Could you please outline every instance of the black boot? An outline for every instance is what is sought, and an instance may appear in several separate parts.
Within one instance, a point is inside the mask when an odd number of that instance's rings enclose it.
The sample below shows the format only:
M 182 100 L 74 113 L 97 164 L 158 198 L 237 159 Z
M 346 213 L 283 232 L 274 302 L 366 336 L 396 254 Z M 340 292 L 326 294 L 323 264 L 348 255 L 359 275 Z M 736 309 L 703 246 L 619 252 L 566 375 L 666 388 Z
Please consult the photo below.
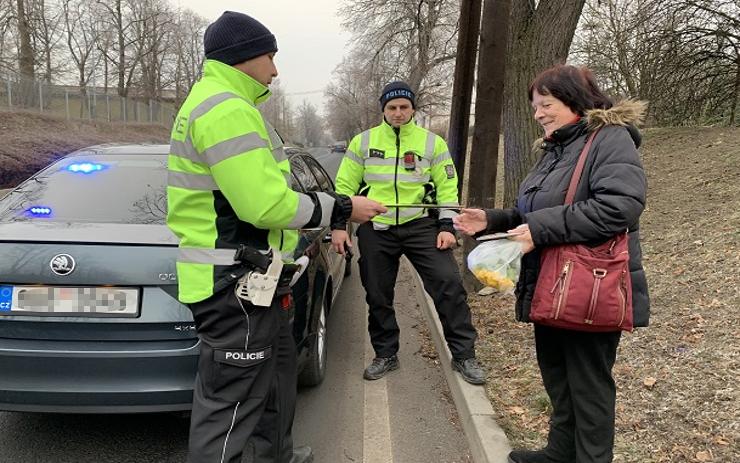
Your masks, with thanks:
M 290 463 L 312 463 L 314 459 L 313 454 L 311 447 L 307 446 L 302 446 L 300 447 L 294 447 L 293 451 L 293 455 L 291 459 Z
M 560 463 L 559 461 L 553 460 L 547 457 L 544 450 L 531 451 L 527 450 L 515 450 L 510 452 L 508 456 L 508 463 Z
M 367 380 L 376 380 L 381 378 L 386 375 L 390 371 L 395 370 L 399 368 L 399 363 L 396 355 L 389 357 L 376 357 L 369 366 L 365 369 L 363 377 Z
M 460 373 L 464 380 L 471 384 L 478 385 L 483 385 L 486 381 L 486 373 L 475 358 L 470 358 L 466 359 L 452 359 L 452 366 L 453 370 L 460 372 Z

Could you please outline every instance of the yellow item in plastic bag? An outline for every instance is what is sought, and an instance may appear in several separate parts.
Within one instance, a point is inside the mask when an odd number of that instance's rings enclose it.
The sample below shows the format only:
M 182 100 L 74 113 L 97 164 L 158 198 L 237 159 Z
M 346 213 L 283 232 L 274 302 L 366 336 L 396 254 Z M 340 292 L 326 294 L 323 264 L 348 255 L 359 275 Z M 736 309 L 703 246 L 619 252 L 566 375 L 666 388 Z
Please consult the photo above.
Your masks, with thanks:
M 484 267 L 476 267 L 473 271 L 473 273 L 479 281 L 487 286 L 489 286 L 501 292 L 505 292 L 514 289 L 514 282 L 505 276 L 497 272 L 489 270 Z

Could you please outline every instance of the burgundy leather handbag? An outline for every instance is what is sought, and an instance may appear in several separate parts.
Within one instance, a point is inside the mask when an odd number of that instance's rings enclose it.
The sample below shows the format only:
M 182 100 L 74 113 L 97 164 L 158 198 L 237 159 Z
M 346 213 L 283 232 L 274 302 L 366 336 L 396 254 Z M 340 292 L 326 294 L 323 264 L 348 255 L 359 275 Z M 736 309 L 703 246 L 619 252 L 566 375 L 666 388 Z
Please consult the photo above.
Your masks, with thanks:
M 603 244 L 593 247 L 580 244 L 564 244 L 542 248 L 540 270 L 531 306 L 530 321 L 543 325 L 586 332 L 633 331 L 632 288 L 629 267 L 628 236 L 626 231 Z M 569 185 L 564 204 L 571 205 L 597 129 L 589 138 L 581 153 Z

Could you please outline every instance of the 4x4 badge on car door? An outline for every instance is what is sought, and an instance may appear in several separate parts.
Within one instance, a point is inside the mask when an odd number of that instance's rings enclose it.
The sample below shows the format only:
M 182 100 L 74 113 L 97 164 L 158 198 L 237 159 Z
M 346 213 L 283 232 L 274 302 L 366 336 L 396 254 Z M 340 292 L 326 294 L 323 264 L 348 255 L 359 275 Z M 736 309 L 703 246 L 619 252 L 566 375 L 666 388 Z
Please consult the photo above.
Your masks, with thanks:
M 76 263 L 73 257 L 67 254 L 58 254 L 53 257 L 50 262 L 50 267 L 53 272 L 58 275 L 63 276 L 68 275 L 74 271 Z

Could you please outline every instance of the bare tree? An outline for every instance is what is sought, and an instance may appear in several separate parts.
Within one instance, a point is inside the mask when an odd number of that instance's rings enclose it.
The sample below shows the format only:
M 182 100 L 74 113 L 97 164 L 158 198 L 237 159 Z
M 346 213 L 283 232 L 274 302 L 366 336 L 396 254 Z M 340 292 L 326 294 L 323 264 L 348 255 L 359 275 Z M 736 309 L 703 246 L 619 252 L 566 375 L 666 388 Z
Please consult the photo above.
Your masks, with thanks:
M 207 24 L 204 19 L 191 11 L 186 9 L 178 12 L 176 22 L 173 29 L 174 76 L 175 96 L 175 102 L 179 105 L 184 99 L 192 86 L 200 76 L 204 56 L 203 43 L 203 33 Z
M 264 103 L 259 108 L 264 117 L 276 130 L 285 140 L 294 140 L 295 130 L 293 112 L 292 108 L 279 79 L 277 79 L 270 85 L 271 94 L 270 98 Z
M 15 50 L 12 44 L 15 35 L 14 32 L 15 28 L 14 23 L 15 16 L 13 0 L 0 0 L 0 69 L 11 70 L 16 67 L 15 60 L 13 54 Z
M 379 69 L 366 68 L 367 58 L 360 51 L 355 50 L 338 65 L 334 72 L 332 81 L 325 89 L 326 104 L 324 108 L 329 129 L 335 140 L 348 140 L 358 133 L 378 123 L 381 117 L 377 98 L 386 78 Z
M 731 124 L 735 123 L 740 86 L 740 5 L 737 1 L 669 0 L 593 0 L 588 2 L 580 32 L 574 46 L 573 58 L 593 68 L 606 88 L 614 96 L 627 96 L 650 101 L 649 122 L 661 125 L 712 123 L 724 120 Z
M 18 51 L 18 56 L 19 70 L 22 77 L 28 79 L 33 79 L 35 74 L 34 69 L 34 51 L 32 45 L 32 32 L 29 17 L 29 13 L 26 8 L 26 0 L 16 0 L 16 20 L 18 36 L 20 44 Z
M 37 51 L 40 56 L 38 60 L 39 64 L 43 64 L 44 69 L 42 77 L 45 82 L 51 83 L 56 70 L 61 67 L 54 64 L 55 53 L 59 43 L 64 37 L 62 29 L 62 10 L 57 0 L 34 0 L 31 5 L 32 11 L 30 16 L 31 20 L 32 32 Z
M 505 175 L 504 204 L 511 205 L 516 197 L 519 184 L 534 163 L 534 157 L 531 149 L 532 143 L 539 133 L 532 116 L 527 91 L 529 85 L 537 73 L 555 64 L 565 62 L 585 0 L 518 0 L 513 2 L 508 50 L 509 60 L 507 66 L 503 120 L 505 147 L 504 165 Z
M 87 86 L 93 71 L 90 65 L 97 38 L 97 31 L 94 26 L 94 22 L 90 10 L 87 6 L 85 0 L 63 0 L 62 4 L 67 46 L 72 60 L 75 64 L 80 91 L 83 101 L 87 95 Z M 80 104 L 80 118 L 83 114 L 84 105 Z
M 339 13 L 344 19 L 343 26 L 353 33 L 354 52 L 365 59 L 365 66 L 372 74 L 383 75 L 385 83 L 394 79 L 404 79 L 417 91 L 417 107 L 432 112 L 432 107 L 447 102 L 449 95 L 449 83 L 456 54 L 457 25 L 459 2 L 452 0 L 355 0 L 345 2 Z M 447 72 L 435 72 L 441 68 Z M 380 91 L 379 87 L 370 91 Z
M 306 146 L 317 146 L 321 145 L 324 138 L 323 127 L 323 122 L 317 111 L 316 107 L 308 101 L 304 100 L 297 110 L 296 124 L 298 129 L 298 135 L 302 143 Z

